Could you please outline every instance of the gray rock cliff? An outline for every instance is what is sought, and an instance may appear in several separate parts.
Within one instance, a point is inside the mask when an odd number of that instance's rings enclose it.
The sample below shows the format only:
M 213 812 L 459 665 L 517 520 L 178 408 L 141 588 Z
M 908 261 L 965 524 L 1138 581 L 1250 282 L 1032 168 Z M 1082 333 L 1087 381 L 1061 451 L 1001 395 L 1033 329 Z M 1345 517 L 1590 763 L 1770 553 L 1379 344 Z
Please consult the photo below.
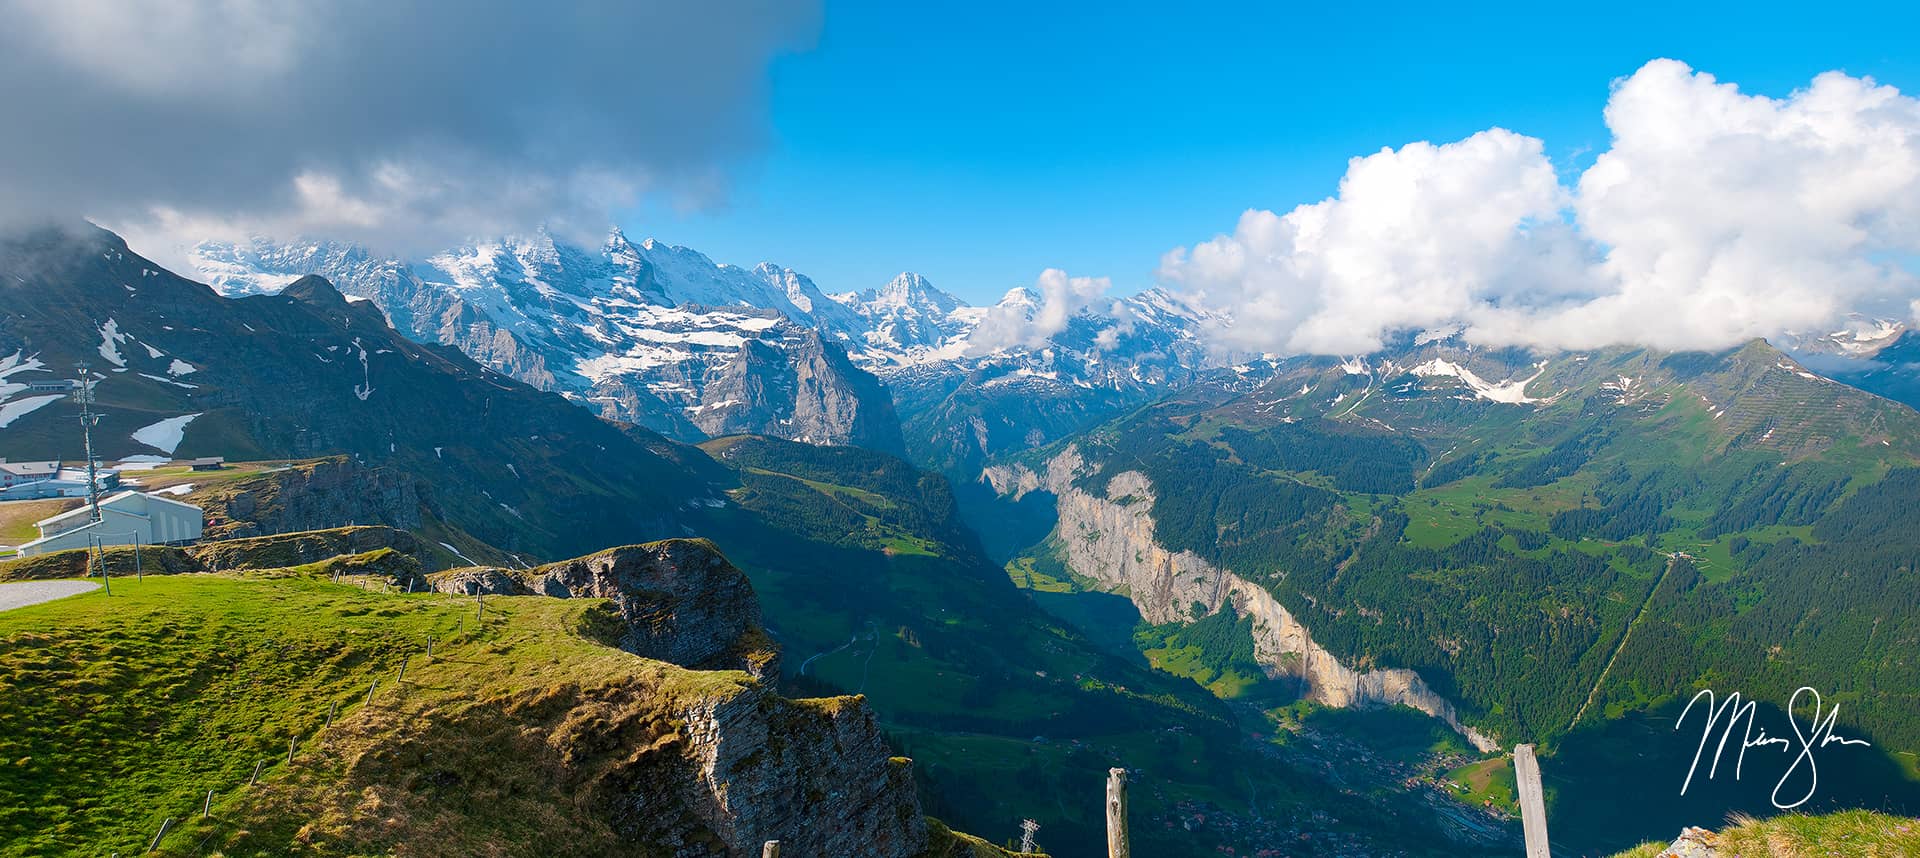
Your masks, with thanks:
M 1191 622 L 1190 606 L 1199 602 L 1211 614 L 1230 604 L 1239 615 L 1253 618 L 1255 657 L 1270 677 L 1302 680 L 1309 698 L 1331 706 L 1406 705 L 1445 721 L 1483 751 L 1499 748 L 1497 740 L 1460 723 L 1452 703 L 1433 691 L 1414 671 L 1402 669 L 1353 670 L 1313 640 L 1308 630 L 1266 590 L 1189 552 L 1169 552 L 1154 537 L 1154 494 L 1149 480 L 1137 471 L 1115 474 L 1106 490 L 1110 496 L 1135 498 L 1126 505 L 1080 490 L 1073 481 L 1089 469 L 1076 448 L 1071 447 L 1047 462 L 1044 474 L 1021 466 L 994 466 L 984 476 L 999 493 L 1017 497 L 1038 489 L 1056 496 L 1059 519 L 1056 532 L 1069 568 L 1112 591 L 1128 596 L 1146 620 L 1154 623 Z

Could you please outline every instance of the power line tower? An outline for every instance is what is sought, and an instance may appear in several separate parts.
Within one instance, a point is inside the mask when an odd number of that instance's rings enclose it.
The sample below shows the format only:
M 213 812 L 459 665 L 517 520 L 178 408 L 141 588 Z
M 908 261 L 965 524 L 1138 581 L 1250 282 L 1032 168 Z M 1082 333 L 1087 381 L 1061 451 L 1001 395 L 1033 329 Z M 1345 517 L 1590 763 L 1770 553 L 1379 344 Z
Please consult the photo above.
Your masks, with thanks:
M 1037 851 L 1035 837 L 1040 826 L 1034 819 L 1024 819 L 1021 824 L 1023 834 L 1021 840 L 1020 851 L 1024 853 L 1032 853 Z
M 88 498 L 92 522 L 102 521 L 99 502 L 98 477 L 94 453 L 91 444 L 91 430 L 101 416 L 92 411 L 93 399 L 93 381 L 89 362 L 81 361 L 76 365 L 80 375 L 80 386 L 76 395 L 80 403 L 80 420 L 82 429 L 88 484 Z

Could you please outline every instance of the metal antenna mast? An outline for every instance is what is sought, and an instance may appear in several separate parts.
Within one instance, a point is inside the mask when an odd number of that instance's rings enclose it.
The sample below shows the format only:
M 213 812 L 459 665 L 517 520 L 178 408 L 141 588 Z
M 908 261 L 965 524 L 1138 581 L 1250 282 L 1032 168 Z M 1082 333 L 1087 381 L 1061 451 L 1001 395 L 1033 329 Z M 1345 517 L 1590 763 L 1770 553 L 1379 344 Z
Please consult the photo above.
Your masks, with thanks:
M 91 441 L 91 429 L 98 422 L 99 416 L 91 411 L 93 400 L 90 364 L 83 360 L 76 365 L 80 372 L 80 388 L 78 396 L 81 407 L 80 420 L 82 426 L 88 484 L 88 496 L 92 522 L 102 521 L 99 505 L 97 468 Z

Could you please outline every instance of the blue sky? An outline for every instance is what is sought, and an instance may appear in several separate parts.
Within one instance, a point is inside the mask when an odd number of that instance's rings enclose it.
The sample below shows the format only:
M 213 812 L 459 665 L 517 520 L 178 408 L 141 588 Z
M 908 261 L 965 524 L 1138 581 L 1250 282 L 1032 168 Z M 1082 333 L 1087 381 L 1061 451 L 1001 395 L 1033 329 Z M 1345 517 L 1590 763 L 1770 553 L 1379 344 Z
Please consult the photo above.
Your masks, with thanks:
M 1920 89 L 1920 51 L 1912 43 L 1920 17 L 1910 6 L 1855 7 L 1760 4 L 1626 11 L 1611 7 L 1484 6 L 1467 12 L 1431 4 L 1341 10 L 1261 4 L 1179 9 L 1166 5 L 973 3 L 962 7 L 860 1 L 829 3 L 817 46 L 776 60 L 771 74 L 772 141 L 738 163 L 725 204 L 691 212 L 655 203 L 622 218 L 629 232 L 689 245 L 727 263 L 779 262 L 808 274 L 829 290 L 876 287 L 900 270 L 915 270 L 970 301 L 985 302 L 1055 266 L 1078 275 L 1111 276 L 1120 292 L 1146 287 L 1162 252 L 1228 232 L 1245 208 L 1282 210 L 1331 195 L 1350 157 L 1417 140 L 1452 141 L 1495 125 L 1540 138 L 1565 177 L 1583 166 L 1609 142 L 1601 113 L 1612 82 L 1657 57 L 1673 57 L 1749 91 L 1782 97 L 1829 68 L 1870 76 L 1910 93 Z

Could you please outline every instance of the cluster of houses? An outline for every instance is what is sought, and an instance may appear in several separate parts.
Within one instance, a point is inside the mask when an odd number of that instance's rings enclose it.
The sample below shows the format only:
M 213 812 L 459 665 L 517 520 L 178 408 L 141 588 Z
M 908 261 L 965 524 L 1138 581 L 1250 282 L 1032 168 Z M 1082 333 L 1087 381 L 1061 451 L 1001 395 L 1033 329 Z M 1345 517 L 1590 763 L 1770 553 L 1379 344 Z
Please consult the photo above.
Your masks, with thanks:
M 93 481 L 99 497 L 97 519 L 91 503 L 36 522 L 39 537 L 16 547 L 17 554 L 27 556 L 97 546 L 186 544 L 200 539 L 205 516 L 199 507 L 158 494 L 123 488 L 120 469 L 95 467 Z M 0 502 L 60 498 L 84 498 L 90 496 L 87 468 L 69 468 L 56 461 L 10 462 L 0 458 Z M 188 463 L 194 470 L 217 470 L 225 465 L 221 458 L 196 459 Z

